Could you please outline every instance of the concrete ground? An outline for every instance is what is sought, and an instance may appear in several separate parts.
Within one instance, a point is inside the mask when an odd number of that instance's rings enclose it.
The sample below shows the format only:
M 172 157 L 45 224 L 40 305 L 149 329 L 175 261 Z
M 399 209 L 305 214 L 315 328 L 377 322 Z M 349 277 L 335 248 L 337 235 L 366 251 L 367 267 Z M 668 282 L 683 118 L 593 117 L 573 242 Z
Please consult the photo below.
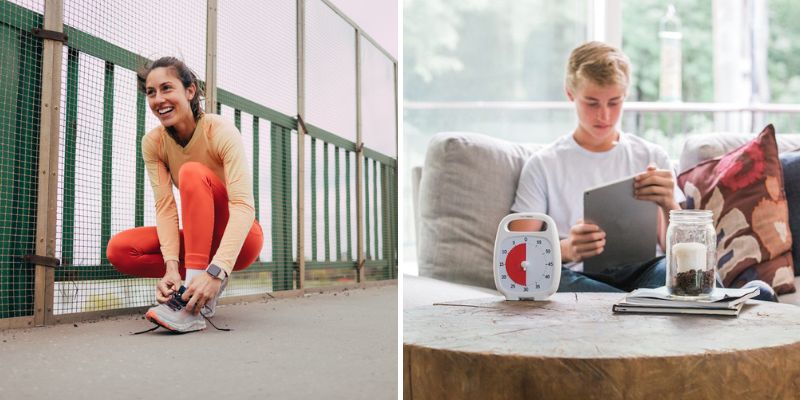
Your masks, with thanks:
M 234 328 L 231 332 L 218 331 L 209 325 L 205 331 L 181 335 L 170 334 L 162 329 L 135 336 L 129 333 L 149 328 L 150 324 L 139 315 L 125 316 L 91 322 L 81 322 L 37 328 L 0 331 L 0 399 L 374 399 L 396 399 L 398 395 L 398 346 L 397 285 L 390 285 L 289 298 L 220 306 L 213 322 L 221 327 Z

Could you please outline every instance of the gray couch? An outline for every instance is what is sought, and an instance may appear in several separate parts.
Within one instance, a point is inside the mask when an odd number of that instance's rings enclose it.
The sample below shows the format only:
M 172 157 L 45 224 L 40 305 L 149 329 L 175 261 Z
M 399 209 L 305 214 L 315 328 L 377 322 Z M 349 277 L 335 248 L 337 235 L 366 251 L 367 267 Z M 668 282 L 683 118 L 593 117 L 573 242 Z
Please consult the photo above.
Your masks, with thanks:
M 543 146 L 517 144 L 475 133 L 444 132 L 434 136 L 428 146 L 424 168 L 416 167 L 412 170 L 412 181 L 417 244 L 417 258 L 420 276 L 475 287 L 494 288 L 491 263 L 495 233 L 499 222 L 509 211 L 514 199 L 518 180 L 522 167 L 531 154 Z M 751 139 L 755 135 L 715 133 L 687 137 L 676 171 L 682 171 L 701 161 L 721 155 Z M 778 135 L 779 152 L 800 148 L 800 134 Z M 795 277 L 798 292 L 780 296 L 780 301 L 800 305 L 800 277 Z M 800 241 L 800 237 L 794 236 L 794 241 Z

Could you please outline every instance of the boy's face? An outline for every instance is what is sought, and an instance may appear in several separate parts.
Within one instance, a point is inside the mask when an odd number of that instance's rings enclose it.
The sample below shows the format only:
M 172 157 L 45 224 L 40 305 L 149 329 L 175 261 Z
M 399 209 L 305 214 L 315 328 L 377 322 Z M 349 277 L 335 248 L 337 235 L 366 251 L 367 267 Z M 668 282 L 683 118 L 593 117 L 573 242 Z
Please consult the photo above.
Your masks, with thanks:
M 616 139 L 615 126 L 621 114 L 622 106 L 625 96 L 625 87 L 618 84 L 602 86 L 587 80 L 578 85 L 574 90 L 567 88 L 567 95 L 570 100 L 575 102 L 579 122 L 578 133 L 593 142 L 599 142 L 612 141 Z

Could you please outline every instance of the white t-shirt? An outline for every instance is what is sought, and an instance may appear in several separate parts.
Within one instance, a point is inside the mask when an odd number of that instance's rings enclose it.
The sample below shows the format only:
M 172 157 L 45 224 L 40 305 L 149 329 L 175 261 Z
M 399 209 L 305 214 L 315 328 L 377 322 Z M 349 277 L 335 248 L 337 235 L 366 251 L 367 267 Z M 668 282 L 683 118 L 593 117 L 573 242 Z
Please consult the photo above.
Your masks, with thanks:
M 537 212 L 547 214 L 554 220 L 561 239 L 566 238 L 572 226 L 583 217 L 583 193 L 587 189 L 643 172 L 651 163 L 660 169 L 669 169 L 674 171 L 667 153 L 658 146 L 632 134 L 621 133 L 618 142 L 611 150 L 604 152 L 592 152 L 580 146 L 574 139 L 572 134 L 561 137 L 552 144 L 537 152 L 527 161 L 521 173 L 514 203 L 510 209 L 514 212 Z M 571 263 L 564 266 L 576 271 L 583 271 L 583 263 Z M 677 202 L 683 201 L 683 195 L 675 182 L 675 197 Z

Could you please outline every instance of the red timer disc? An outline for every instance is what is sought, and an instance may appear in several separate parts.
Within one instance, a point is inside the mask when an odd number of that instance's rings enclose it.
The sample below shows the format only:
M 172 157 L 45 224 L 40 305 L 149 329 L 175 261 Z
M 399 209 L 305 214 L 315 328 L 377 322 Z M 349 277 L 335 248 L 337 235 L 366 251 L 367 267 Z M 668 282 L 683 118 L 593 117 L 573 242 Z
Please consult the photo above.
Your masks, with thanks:
M 538 213 L 516 213 L 505 216 L 500 223 L 495 241 L 493 270 L 495 285 L 500 292 L 509 300 L 540 300 L 549 296 L 557 290 L 559 284 L 561 269 L 559 239 L 554 220 L 547 215 Z M 515 220 L 537 220 L 543 222 L 537 229 L 535 224 L 526 224 L 522 226 L 532 231 L 510 230 L 508 225 Z
M 526 249 L 527 247 L 525 243 L 518 243 L 508 253 L 505 264 L 508 275 L 516 284 L 523 285 L 527 285 L 526 271 L 527 267 Z M 523 262 L 526 265 L 523 267 Z

